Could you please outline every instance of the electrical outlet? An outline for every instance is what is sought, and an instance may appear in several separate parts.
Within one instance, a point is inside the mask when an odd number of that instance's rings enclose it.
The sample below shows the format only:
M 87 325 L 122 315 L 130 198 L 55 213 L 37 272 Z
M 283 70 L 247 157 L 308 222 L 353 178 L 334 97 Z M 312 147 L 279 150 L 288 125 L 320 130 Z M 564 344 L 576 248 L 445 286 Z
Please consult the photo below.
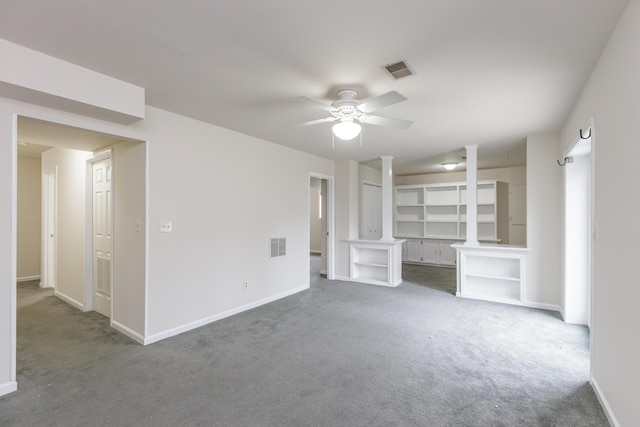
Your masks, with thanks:
M 248 281 L 243 281 L 243 288 L 244 290 L 248 289 Z

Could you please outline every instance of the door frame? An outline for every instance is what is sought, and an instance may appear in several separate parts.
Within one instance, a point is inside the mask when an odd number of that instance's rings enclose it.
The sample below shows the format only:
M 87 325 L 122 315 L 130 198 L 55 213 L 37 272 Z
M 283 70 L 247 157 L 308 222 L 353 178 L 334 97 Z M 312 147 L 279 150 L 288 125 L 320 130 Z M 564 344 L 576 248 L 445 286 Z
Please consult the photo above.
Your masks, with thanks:
M 310 209 L 310 193 L 311 178 L 316 178 L 328 181 L 327 182 L 326 208 L 327 216 L 327 246 L 327 252 L 326 256 L 327 260 L 327 280 L 335 280 L 335 262 L 334 258 L 335 248 L 335 217 L 334 198 L 335 188 L 334 177 L 332 176 L 314 172 L 309 172 L 308 183 L 308 195 L 307 208 Z M 307 216 L 308 219 L 307 224 L 308 228 L 307 237 L 310 233 L 310 210 Z M 309 244 L 307 244 L 307 251 L 308 253 Z M 309 256 L 309 266 L 310 264 L 310 253 Z
M 94 153 L 93 157 L 86 160 L 86 182 L 85 189 L 86 193 L 85 202 L 85 264 L 84 295 L 84 302 L 85 311 L 90 311 L 94 310 L 94 288 L 93 241 L 93 205 L 94 201 L 93 192 L 93 167 L 94 163 L 108 159 L 111 159 L 111 189 L 112 193 L 111 216 L 112 220 L 111 227 L 111 253 L 110 274 L 110 319 L 112 318 L 114 299 L 113 275 L 115 254 L 114 253 L 114 243 L 115 237 L 114 235 L 115 213 L 114 165 L 113 147 L 108 149 Z
M 41 234 L 41 276 L 40 287 L 45 288 L 51 287 L 55 289 L 57 280 L 57 215 L 58 207 L 57 202 L 58 186 L 58 169 L 56 165 L 55 170 L 47 173 L 42 172 L 41 176 L 42 182 L 41 201 L 42 205 L 41 212 L 42 217 L 41 222 L 42 229 Z M 49 238 L 52 234 L 54 238 L 54 244 L 49 246 Z
M 597 227 L 595 219 L 595 138 L 594 121 L 592 117 L 584 128 L 589 136 L 590 149 L 589 158 L 590 164 L 588 167 L 588 182 L 580 183 L 586 187 L 588 208 L 585 213 L 587 225 L 584 230 L 587 236 L 583 236 L 587 245 L 585 249 L 586 253 L 585 260 L 588 265 L 586 267 L 585 276 L 587 281 L 585 293 L 587 298 L 586 305 L 586 326 L 591 327 L 594 314 L 593 305 L 593 300 L 595 273 L 595 260 L 594 241 L 597 237 Z M 569 301 L 572 297 L 571 290 L 567 288 L 567 277 L 573 274 L 566 269 L 569 267 L 567 259 L 569 242 L 568 227 L 570 213 L 567 212 L 568 196 L 567 180 L 571 170 L 571 162 L 565 166 L 564 174 L 565 184 L 564 189 L 565 193 L 564 198 L 565 207 L 564 242 L 564 262 L 565 278 L 563 281 L 564 288 L 563 313 L 564 320 L 573 323 L 576 321 L 571 313 L 565 313 L 564 311 L 570 303 Z M 578 139 L 569 146 L 564 154 L 564 157 L 571 157 L 571 153 L 578 145 L 582 139 Z

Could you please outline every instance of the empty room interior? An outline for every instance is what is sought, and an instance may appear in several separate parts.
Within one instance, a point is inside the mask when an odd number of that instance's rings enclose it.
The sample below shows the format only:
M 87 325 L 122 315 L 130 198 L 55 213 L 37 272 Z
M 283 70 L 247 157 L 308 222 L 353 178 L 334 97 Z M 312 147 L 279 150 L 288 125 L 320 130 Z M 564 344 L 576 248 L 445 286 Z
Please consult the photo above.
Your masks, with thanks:
M 634 267 L 640 215 L 637 121 L 640 116 L 640 0 L 483 1 L 317 2 L 99 2 L 4 0 L 0 4 L 0 354 L 0 425 L 212 425 L 229 426 L 512 425 L 631 426 L 639 424 L 640 289 Z

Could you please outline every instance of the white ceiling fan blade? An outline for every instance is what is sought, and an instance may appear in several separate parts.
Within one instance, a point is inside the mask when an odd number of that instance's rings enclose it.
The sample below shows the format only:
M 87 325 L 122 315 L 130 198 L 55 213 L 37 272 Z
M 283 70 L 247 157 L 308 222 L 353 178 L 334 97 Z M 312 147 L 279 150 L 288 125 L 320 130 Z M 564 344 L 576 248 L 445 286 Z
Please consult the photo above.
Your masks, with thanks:
M 412 125 L 412 121 L 400 119 L 384 117 L 380 116 L 371 115 L 362 118 L 361 121 L 364 123 L 381 126 L 402 129 L 408 129 Z
M 292 126 L 294 127 L 301 127 L 330 122 L 338 120 L 338 118 L 334 117 L 328 117 L 320 119 L 299 123 Z
M 374 98 L 357 106 L 357 109 L 363 112 L 367 113 L 372 112 L 377 110 L 406 100 L 407 98 L 395 91 L 392 91 Z
M 312 98 L 306 97 L 307 96 L 303 96 L 295 98 L 300 101 L 324 110 L 327 111 L 335 111 L 335 109 L 332 105 L 323 103 Z

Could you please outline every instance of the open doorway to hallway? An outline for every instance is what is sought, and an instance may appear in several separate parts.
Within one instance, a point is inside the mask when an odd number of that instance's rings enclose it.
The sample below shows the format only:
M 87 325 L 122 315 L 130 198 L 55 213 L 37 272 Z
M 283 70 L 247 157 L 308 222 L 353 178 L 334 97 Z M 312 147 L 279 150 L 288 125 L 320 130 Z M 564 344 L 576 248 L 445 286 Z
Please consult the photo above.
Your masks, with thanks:
M 310 261 L 311 285 L 314 279 L 323 276 L 329 279 L 333 279 L 333 226 L 334 222 L 333 213 L 333 177 L 311 173 L 309 179 L 309 237 L 310 245 L 309 249 Z
M 108 317 L 110 326 L 140 341 L 144 330 L 144 304 L 146 259 L 146 143 L 130 139 L 26 117 L 19 116 L 17 122 L 17 151 L 18 177 L 16 193 L 18 200 L 32 200 L 40 202 L 18 212 L 18 224 L 29 220 L 27 227 L 18 227 L 15 249 L 18 281 L 37 280 L 40 287 L 49 288 L 56 297 L 83 311 L 95 310 Z M 117 257 L 120 248 L 120 274 L 114 274 L 111 260 Z M 112 300 L 113 288 L 119 284 L 121 289 L 119 300 Z M 119 247 L 111 240 L 112 235 L 120 235 Z M 96 234 L 105 238 L 101 247 L 95 239 Z M 94 253 L 105 255 L 95 259 Z M 105 297 L 100 305 L 99 294 Z M 29 171 L 29 181 L 24 177 Z M 24 165 L 31 165 L 28 172 Z

